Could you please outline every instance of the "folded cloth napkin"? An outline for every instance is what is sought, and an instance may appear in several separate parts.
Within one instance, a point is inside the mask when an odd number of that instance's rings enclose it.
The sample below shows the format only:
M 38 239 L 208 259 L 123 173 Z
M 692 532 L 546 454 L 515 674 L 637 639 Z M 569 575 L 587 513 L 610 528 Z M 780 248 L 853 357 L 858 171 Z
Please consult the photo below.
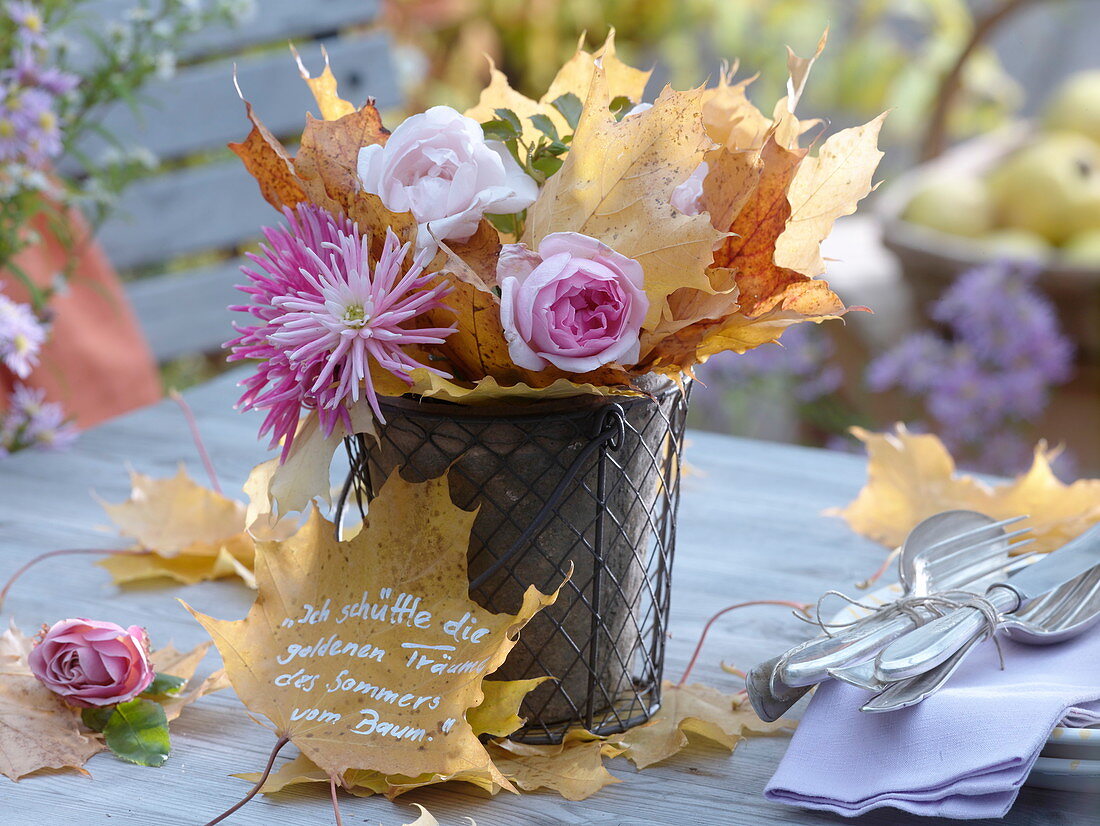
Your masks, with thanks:
M 920 815 L 960 819 L 994 818 L 1006 815 L 1054 727 L 1066 718 L 1084 720 L 1100 696 L 1100 627 L 1068 642 L 1046 646 L 1028 646 L 1001 639 L 1006 668 L 999 670 L 997 649 L 991 641 L 979 645 L 943 689 L 917 706 L 886 713 L 865 713 L 858 710 L 870 695 L 866 691 L 831 680 L 818 687 L 765 794 L 769 800 L 851 816 L 888 806 Z

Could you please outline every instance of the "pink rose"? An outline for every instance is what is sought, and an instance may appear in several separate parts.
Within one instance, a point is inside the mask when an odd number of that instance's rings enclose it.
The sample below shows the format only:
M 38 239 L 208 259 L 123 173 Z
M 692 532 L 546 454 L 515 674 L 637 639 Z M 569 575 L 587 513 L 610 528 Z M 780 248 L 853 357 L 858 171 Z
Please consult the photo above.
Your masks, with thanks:
M 486 141 L 481 125 L 447 106 L 437 106 L 408 118 L 395 129 L 385 144 L 362 147 L 358 157 L 358 173 L 364 190 L 379 196 L 386 208 L 394 212 L 410 212 L 418 223 L 417 248 L 434 248 L 435 239 L 465 241 L 474 233 L 485 213 L 510 214 L 525 210 L 538 196 L 538 184 L 524 172 L 500 141 Z
M 543 237 L 536 254 L 520 244 L 504 245 L 498 264 L 498 281 L 501 291 L 501 319 L 513 363 L 528 370 L 543 370 L 549 363 L 565 371 L 584 373 L 612 362 L 629 365 L 639 358 L 639 333 L 650 303 L 643 290 L 644 278 L 641 264 L 624 256 L 594 238 L 571 232 L 560 232 Z
M 694 216 L 703 211 L 702 201 L 703 195 L 703 182 L 709 170 L 709 164 L 704 161 L 698 166 L 686 180 L 675 188 L 671 195 L 671 205 L 683 214 Z
M 137 625 L 126 629 L 113 623 L 78 619 L 67 619 L 54 624 L 30 652 L 28 662 L 35 677 L 51 690 L 73 705 L 84 707 L 101 707 L 129 701 L 147 689 L 156 676 L 149 657 L 147 634 Z

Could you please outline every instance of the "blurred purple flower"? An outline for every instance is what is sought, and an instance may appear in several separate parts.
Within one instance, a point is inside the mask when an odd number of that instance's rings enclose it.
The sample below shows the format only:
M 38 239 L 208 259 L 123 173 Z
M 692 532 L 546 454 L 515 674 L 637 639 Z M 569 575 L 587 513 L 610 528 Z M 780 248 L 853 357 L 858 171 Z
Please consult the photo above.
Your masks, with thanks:
M 5 5 L 5 9 L 10 19 L 16 24 L 18 36 L 24 44 L 40 47 L 46 46 L 46 33 L 43 16 L 37 7 L 32 3 L 21 0 L 10 0 Z
M 45 401 L 45 391 L 16 384 L 10 400 L 10 408 L 0 423 L 0 451 L 9 452 L 30 448 L 36 448 L 53 451 L 67 449 L 78 437 L 78 430 L 67 418 L 61 403 Z
M 25 378 L 37 362 L 38 353 L 46 337 L 46 332 L 29 305 L 17 303 L 0 293 L 0 361 L 19 378 Z
M 965 272 L 931 307 L 932 318 L 949 328 L 947 339 L 928 331 L 914 334 L 874 360 L 868 367 L 865 378 L 869 389 L 878 392 L 897 389 L 922 400 L 931 425 L 952 451 L 972 453 L 977 469 L 1000 473 L 1016 472 L 1027 466 L 1031 454 L 1019 428 L 1039 417 L 1048 405 L 1051 388 L 1070 379 L 1073 363 L 1073 344 L 1061 334 L 1053 306 L 1035 287 L 1036 272 L 1033 268 L 1015 268 L 1007 264 L 993 264 Z
M 783 383 L 799 404 L 810 404 L 835 393 L 843 384 L 843 369 L 838 365 L 828 363 L 835 352 L 830 340 L 813 325 L 801 325 L 787 329 L 779 342 L 764 345 L 742 354 L 727 351 L 717 354 L 696 371 L 706 390 L 697 394 L 696 403 L 706 418 L 718 426 L 729 420 L 727 393 L 749 389 L 754 384 L 767 381 Z
M 45 66 L 40 63 L 35 51 L 29 48 L 20 48 L 15 54 L 12 68 L 0 72 L 0 80 L 18 86 L 29 88 L 37 87 L 54 96 L 64 95 L 76 88 L 80 80 L 76 75 L 66 73 L 56 68 Z

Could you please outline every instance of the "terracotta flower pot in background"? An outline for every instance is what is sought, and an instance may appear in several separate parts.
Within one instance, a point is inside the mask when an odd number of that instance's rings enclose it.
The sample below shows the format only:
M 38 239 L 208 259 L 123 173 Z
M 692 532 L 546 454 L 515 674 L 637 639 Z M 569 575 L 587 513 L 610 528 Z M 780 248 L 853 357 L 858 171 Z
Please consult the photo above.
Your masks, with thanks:
M 77 242 L 71 280 L 49 303 L 53 318 L 49 339 L 41 352 L 39 365 L 22 384 L 45 389 L 47 400 L 60 402 L 81 429 L 158 400 L 163 395 L 156 364 L 116 272 L 97 243 L 88 237 L 88 229 L 83 219 L 74 213 L 70 217 Z M 40 287 L 51 285 L 68 264 L 71 251 L 48 227 L 43 217 L 32 225 L 43 241 L 22 251 L 15 261 Z M 0 284 L 6 294 L 18 301 L 30 300 L 23 285 L 9 273 L 0 273 Z M 5 409 L 15 377 L 0 368 L 0 410 Z

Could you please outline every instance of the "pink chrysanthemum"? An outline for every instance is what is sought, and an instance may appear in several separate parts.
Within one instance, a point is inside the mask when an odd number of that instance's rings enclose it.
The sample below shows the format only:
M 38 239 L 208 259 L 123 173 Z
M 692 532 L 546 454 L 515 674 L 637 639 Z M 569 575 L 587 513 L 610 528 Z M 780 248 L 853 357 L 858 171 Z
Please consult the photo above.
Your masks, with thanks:
M 411 371 L 420 367 L 447 378 L 447 373 L 416 361 L 401 348 L 407 345 L 440 344 L 455 328 L 406 328 L 406 324 L 427 311 L 444 306 L 440 300 L 451 290 L 446 283 L 428 286 L 434 275 L 423 273 L 431 252 L 418 254 L 407 271 L 403 267 L 410 245 L 403 245 L 389 229 L 379 261 L 370 260 L 370 237 L 361 236 L 355 224 L 306 202 L 294 210 L 284 209 L 288 226 L 263 229 L 267 244 L 261 246 L 261 254 L 247 254 L 255 268 L 241 267 L 252 283 L 238 288 L 251 296 L 251 304 L 230 308 L 253 315 L 260 323 L 239 329 L 240 335 L 225 345 L 232 350 L 228 360 L 256 359 L 260 362 L 257 373 L 241 383 L 246 389 L 238 404 L 244 409 L 267 410 L 260 434 L 271 432 L 273 445 L 283 440 L 283 458 L 290 449 L 301 408 L 317 408 L 325 433 L 331 433 L 339 421 L 349 424 L 348 406 L 365 397 L 377 417 L 384 422 L 370 375 L 370 360 L 412 386 Z

